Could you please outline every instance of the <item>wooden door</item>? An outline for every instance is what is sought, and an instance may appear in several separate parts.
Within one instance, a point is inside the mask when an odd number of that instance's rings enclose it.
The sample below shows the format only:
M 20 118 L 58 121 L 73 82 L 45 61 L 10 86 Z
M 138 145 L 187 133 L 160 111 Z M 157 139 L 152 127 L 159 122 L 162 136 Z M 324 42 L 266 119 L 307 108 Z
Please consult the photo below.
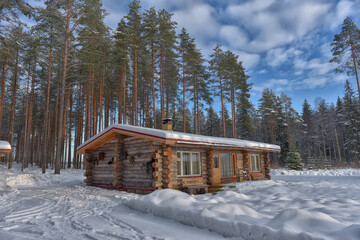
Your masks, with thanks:
M 218 154 L 214 154 L 213 156 L 213 160 L 214 166 L 212 174 L 213 178 L 212 184 L 220 184 L 221 182 L 221 174 L 220 161 L 219 156 Z

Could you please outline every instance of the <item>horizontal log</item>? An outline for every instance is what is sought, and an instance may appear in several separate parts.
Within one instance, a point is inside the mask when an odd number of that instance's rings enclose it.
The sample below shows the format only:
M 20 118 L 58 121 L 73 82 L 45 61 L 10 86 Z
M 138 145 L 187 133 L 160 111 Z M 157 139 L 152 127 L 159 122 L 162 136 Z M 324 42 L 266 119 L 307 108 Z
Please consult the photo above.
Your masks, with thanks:
M 156 182 L 158 181 L 152 183 L 153 188 L 154 187 L 160 187 L 164 184 L 161 182 Z
M 153 159 L 160 158 L 161 158 L 161 155 L 158 153 L 153 153 L 152 156 Z
M 161 172 L 156 171 L 152 173 L 153 177 L 159 176 L 157 177 L 162 176 L 162 172 Z
M 168 169 L 163 169 L 162 173 L 168 175 L 170 174 L 170 170 Z

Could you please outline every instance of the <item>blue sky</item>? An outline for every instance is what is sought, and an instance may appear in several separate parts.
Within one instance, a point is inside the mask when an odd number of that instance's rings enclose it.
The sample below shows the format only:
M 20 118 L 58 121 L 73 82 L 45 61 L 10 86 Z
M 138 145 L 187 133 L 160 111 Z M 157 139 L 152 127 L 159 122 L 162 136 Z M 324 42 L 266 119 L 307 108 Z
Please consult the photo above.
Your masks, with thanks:
M 174 14 L 173 18 L 178 24 L 178 33 L 183 26 L 196 39 L 197 47 L 201 48 L 205 58 L 209 56 L 217 43 L 222 44 L 224 49 L 228 49 L 239 55 L 251 77 L 250 81 L 254 84 L 251 93 L 251 101 L 256 105 L 264 88 L 270 88 L 276 91 L 279 96 L 282 91 L 293 99 L 293 105 L 300 113 L 305 97 L 314 106 L 315 97 L 321 97 L 330 102 L 335 102 L 338 96 L 342 96 L 344 83 L 347 78 L 356 87 L 355 77 L 342 74 L 334 74 L 334 69 L 336 65 L 328 62 L 332 58 L 330 47 L 334 34 L 339 33 L 342 22 L 346 16 L 350 16 L 360 26 L 359 10 L 360 6 L 360 0 L 245 0 L 241 1 L 201 0 L 160 0 L 148 1 L 142 0 L 141 5 L 143 10 L 153 6 L 157 9 L 164 8 Z M 104 21 L 108 26 L 115 29 L 121 18 L 128 13 L 128 5 L 130 1 L 110 0 L 103 0 L 103 6 L 109 14 Z M 219 107 L 217 102 L 215 108 Z
M 360 6 L 360 0 L 344 0 L 338 1 L 326 0 L 259 0 L 237 1 L 193 0 L 157 0 L 155 1 L 141 1 L 142 9 L 147 9 L 153 6 L 157 9 L 164 8 L 174 14 L 173 18 L 178 24 L 178 32 L 184 26 L 192 36 L 196 38 L 196 42 L 206 58 L 210 54 L 216 43 L 222 44 L 224 49 L 229 49 L 239 55 L 251 77 L 250 81 L 254 84 L 251 93 L 251 101 L 256 104 L 264 88 L 270 88 L 280 94 L 282 91 L 293 99 L 294 106 L 299 112 L 305 97 L 313 105 L 316 97 L 321 97 L 330 102 L 335 102 L 338 96 L 342 96 L 344 83 L 347 78 L 356 86 L 355 77 L 333 73 L 336 65 L 328 62 L 331 58 L 330 44 L 333 39 L 334 34 L 339 33 L 342 22 L 347 15 L 351 17 L 360 26 L 359 12 Z M 109 14 L 106 18 L 106 22 L 110 27 L 115 28 L 117 23 L 128 11 L 127 4 L 131 1 L 120 1 L 104 0 L 103 5 Z

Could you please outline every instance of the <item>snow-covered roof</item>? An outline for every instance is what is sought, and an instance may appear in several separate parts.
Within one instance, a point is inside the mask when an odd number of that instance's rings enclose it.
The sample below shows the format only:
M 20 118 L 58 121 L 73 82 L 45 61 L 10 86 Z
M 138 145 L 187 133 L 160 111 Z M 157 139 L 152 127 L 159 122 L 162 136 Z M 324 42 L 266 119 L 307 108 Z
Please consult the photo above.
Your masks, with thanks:
M 11 152 L 11 144 L 10 146 L 9 142 L 5 141 L 1 141 L 0 139 L 0 153 L 4 153 Z
M 276 145 L 252 141 L 229 138 L 213 137 L 201 135 L 171 131 L 141 127 L 129 125 L 117 124 L 113 124 L 101 132 L 87 140 L 82 144 L 78 146 L 77 151 L 79 154 L 84 153 L 85 149 L 95 150 L 94 146 L 98 147 L 115 138 L 114 132 L 125 135 L 135 136 L 141 138 L 149 139 L 170 144 L 184 144 L 199 145 L 217 147 L 225 147 L 249 149 L 271 151 L 276 152 L 280 152 L 280 146 Z

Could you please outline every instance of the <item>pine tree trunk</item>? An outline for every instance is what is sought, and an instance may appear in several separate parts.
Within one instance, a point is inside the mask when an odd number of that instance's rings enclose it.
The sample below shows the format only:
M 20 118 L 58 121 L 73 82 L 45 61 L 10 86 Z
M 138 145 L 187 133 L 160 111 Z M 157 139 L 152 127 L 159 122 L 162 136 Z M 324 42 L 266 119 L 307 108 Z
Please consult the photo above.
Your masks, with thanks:
M 24 142 L 22 148 L 23 148 L 22 155 L 22 166 L 21 171 L 23 171 L 26 166 L 27 168 L 27 163 L 25 155 L 26 151 L 27 139 L 27 132 L 28 113 L 28 109 L 29 91 L 30 82 L 31 68 L 31 60 L 29 61 L 28 74 L 28 80 L 27 87 L 26 104 L 25 109 L 26 107 L 25 114 L 25 121 Z
M 72 108 L 73 103 L 72 98 L 70 93 L 69 96 L 69 117 L 68 134 L 68 166 L 66 167 L 71 168 L 71 159 L 72 161 L 71 156 L 72 158 L 71 151 L 72 133 L 72 126 Z
M 10 127 L 9 136 L 8 138 L 10 142 L 10 144 L 12 147 L 14 143 L 13 139 L 14 133 L 15 112 L 16 98 L 17 92 L 16 94 L 17 87 L 18 67 L 19 54 L 19 50 L 17 47 L 16 56 L 16 57 L 14 77 L 12 93 L 11 113 L 10 114 Z M 10 153 L 9 156 L 8 170 L 12 168 L 13 154 L 14 153 Z
M 233 138 L 234 138 L 238 137 L 236 135 L 236 128 L 235 113 L 236 112 L 235 109 L 235 98 L 234 89 L 232 86 L 231 91 L 231 99 L 232 117 L 233 133 Z
M 126 89 L 126 70 L 127 72 L 126 65 L 126 61 L 125 59 L 124 65 L 124 69 L 123 86 L 123 124 L 126 124 L 127 123 L 126 114 L 126 96 L 127 92 Z
M 197 119 L 198 125 L 197 123 L 198 127 L 198 134 L 201 134 L 200 114 L 199 107 L 199 102 L 198 89 L 196 92 L 197 97 L 196 95 L 197 114 Z
M 154 78 L 155 73 L 154 64 L 155 66 L 154 59 L 154 44 L 152 41 L 152 92 L 153 108 L 153 128 L 156 128 L 156 115 L 155 98 L 156 100 L 155 93 L 155 76 Z
M 186 105 L 185 101 L 186 99 L 185 96 L 186 98 L 185 90 L 186 92 L 185 79 L 185 56 L 183 53 L 183 132 L 186 132 L 186 117 L 185 112 L 186 114 L 185 107 L 186 109 L 185 103 Z
M 101 132 L 102 128 L 102 108 L 103 92 L 103 85 L 105 73 L 106 72 L 105 65 L 104 66 L 104 74 L 101 70 L 100 74 L 100 78 L 99 95 L 99 111 L 98 120 L 99 118 L 98 127 L 98 132 Z
M 136 49 L 134 52 L 134 71 L 133 88 L 133 103 L 132 101 L 133 116 L 134 118 L 132 124 L 138 126 L 138 112 L 137 103 L 138 105 L 137 96 L 137 68 L 138 54 Z M 136 34 L 135 36 L 135 42 L 136 40 Z
M 164 49 L 165 45 L 166 44 L 162 43 L 161 50 L 161 61 L 160 78 L 160 86 L 161 104 L 161 120 L 164 119 Z
M 3 104 L 5 92 L 5 85 L 7 76 L 8 64 L 8 56 L 6 56 L 5 64 L 3 68 L 3 74 L 1 84 L 1 88 L 0 105 L 0 132 L 2 128 L 2 122 L 3 108 Z
M 65 89 L 67 70 L 68 45 L 69 40 L 70 28 L 70 20 L 71 4 L 71 0 L 68 0 L 67 17 L 66 30 L 64 52 L 63 71 L 61 87 L 60 101 L 59 112 L 59 117 L 60 115 L 58 126 L 57 133 L 58 131 L 57 142 L 56 154 L 55 167 L 55 174 L 60 174 L 61 163 L 62 151 L 64 142 L 63 137 L 63 117 L 62 117 L 64 113 L 64 101 Z
M 194 83 L 195 81 L 193 92 L 194 95 L 193 99 L 194 105 L 194 117 L 193 115 L 194 121 L 194 134 L 198 133 L 197 132 L 197 115 L 196 100 L 196 76 L 194 76 Z
M 119 71 L 118 86 L 118 123 L 121 124 L 122 122 L 122 88 L 123 78 L 123 74 L 122 67 L 119 67 Z
M 85 117 L 85 140 L 89 139 L 90 137 L 90 132 L 89 128 L 90 122 L 89 124 L 90 113 L 89 115 L 90 109 L 90 94 L 91 76 L 91 68 L 90 68 L 88 80 L 88 84 L 86 88 L 87 92 L 86 97 Z
M 43 136 L 43 143 L 44 143 L 42 151 L 42 173 L 46 173 L 46 163 L 48 156 L 48 144 L 49 146 L 48 135 L 49 116 L 50 96 L 51 79 L 52 67 L 52 51 L 53 53 L 52 46 L 52 29 L 51 27 L 50 41 L 49 62 L 48 74 L 48 78 L 46 92 L 46 100 L 44 114 L 43 129 L 44 127 Z
M 33 148 L 35 133 L 35 128 L 32 129 L 32 118 L 34 102 L 35 86 L 35 77 L 36 63 L 36 59 L 34 62 L 34 68 L 32 74 L 32 79 L 31 88 L 29 108 L 27 127 L 27 132 L 26 136 L 27 140 L 27 143 L 25 147 L 25 153 L 32 153 L 28 156 L 30 156 L 30 162 L 33 163 L 32 159 L 33 155 L 33 151 L 34 147 Z M 30 132 L 32 132 L 31 140 L 32 140 L 30 145 Z M 29 159 L 29 157 L 24 155 L 25 158 Z
M 226 137 L 226 128 L 225 113 L 223 95 L 222 77 L 221 75 L 220 77 L 220 88 L 221 102 L 222 114 L 223 130 L 223 137 Z

